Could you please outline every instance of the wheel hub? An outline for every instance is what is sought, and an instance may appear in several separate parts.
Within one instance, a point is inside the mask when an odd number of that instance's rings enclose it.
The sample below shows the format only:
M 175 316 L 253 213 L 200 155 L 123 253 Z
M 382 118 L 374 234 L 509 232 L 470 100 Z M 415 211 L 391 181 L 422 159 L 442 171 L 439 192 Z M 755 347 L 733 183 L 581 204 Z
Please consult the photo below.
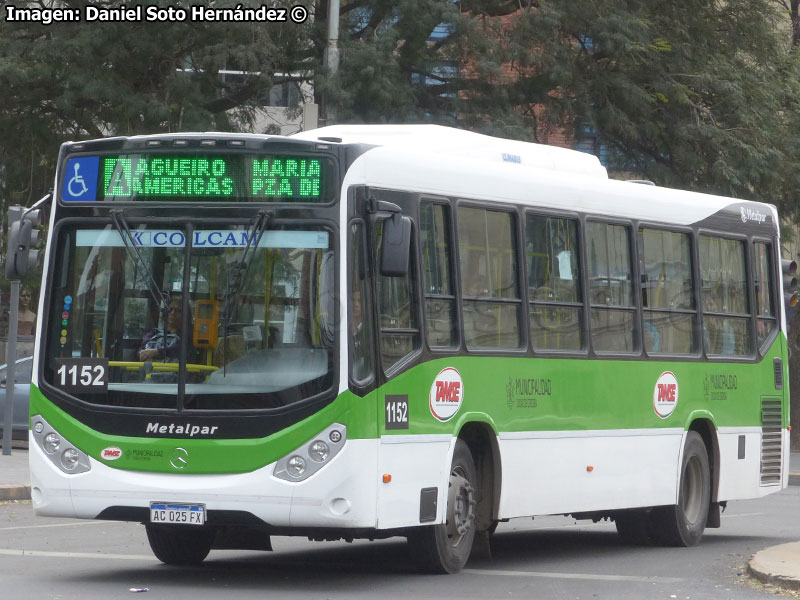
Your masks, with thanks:
M 474 489 L 469 481 L 460 473 L 454 471 L 451 475 L 449 485 L 447 511 L 447 535 L 452 545 L 457 545 L 464 536 L 468 534 L 474 525 L 476 503 Z

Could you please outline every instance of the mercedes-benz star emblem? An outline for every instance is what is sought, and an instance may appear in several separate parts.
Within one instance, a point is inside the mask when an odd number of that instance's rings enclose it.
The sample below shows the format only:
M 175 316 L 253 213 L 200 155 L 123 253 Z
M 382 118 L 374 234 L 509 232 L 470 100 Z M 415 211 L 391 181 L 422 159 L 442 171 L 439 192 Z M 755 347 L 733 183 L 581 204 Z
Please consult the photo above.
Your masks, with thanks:
M 188 462 L 188 452 L 185 448 L 177 447 L 172 453 L 170 457 L 169 461 L 172 467 L 178 470 L 184 469 Z

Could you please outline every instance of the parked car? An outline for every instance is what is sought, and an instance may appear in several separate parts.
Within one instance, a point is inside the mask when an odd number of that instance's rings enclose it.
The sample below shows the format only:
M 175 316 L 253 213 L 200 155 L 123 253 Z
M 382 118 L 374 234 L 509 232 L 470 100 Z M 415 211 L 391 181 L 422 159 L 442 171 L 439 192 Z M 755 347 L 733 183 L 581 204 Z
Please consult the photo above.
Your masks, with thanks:
M 30 386 L 32 374 L 32 357 L 24 357 L 16 361 L 15 376 L 12 435 L 12 439 L 28 439 L 29 419 L 29 404 Z M 4 426 L 6 400 L 6 373 L 7 365 L 0 366 L 0 432 Z

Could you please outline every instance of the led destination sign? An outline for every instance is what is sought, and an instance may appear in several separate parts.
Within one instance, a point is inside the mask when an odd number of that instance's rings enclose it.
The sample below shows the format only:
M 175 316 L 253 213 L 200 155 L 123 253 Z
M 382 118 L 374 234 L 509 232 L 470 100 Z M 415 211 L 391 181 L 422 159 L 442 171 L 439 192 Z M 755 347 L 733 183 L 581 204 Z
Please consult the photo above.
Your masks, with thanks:
M 163 154 L 136 154 L 74 157 L 67 160 L 61 195 L 63 201 L 72 202 L 155 200 L 285 201 L 322 202 L 327 200 L 326 177 L 331 170 L 329 159 L 306 156 L 222 155 L 180 155 Z

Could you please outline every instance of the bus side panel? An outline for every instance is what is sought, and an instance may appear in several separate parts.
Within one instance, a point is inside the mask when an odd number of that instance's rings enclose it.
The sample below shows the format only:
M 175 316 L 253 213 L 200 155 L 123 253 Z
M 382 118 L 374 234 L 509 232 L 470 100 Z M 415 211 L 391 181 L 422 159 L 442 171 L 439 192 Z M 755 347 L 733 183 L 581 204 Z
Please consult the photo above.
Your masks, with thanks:
M 678 468 L 684 436 L 684 430 L 671 428 L 659 430 L 579 431 L 544 434 L 501 434 L 500 441 L 503 469 L 503 491 L 500 501 L 500 519 L 520 516 L 616 509 L 673 504 L 677 501 Z
M 720 452 L 720 468 L 718 500 L 727 500 L 753 498 L 765 495 L 774 491 L 774 488 L 760 486 L 760 463 L 761 429 L 753 427 L 749 428 L 719 427 L 718 432 L 718 437 Z M 744 437 L 744 442 L 740 442 L 740 437 Z
M 378 483 L 378 529 L 384 529 L 420 525 L 421 490 L 428 488 L 437 488 L 437 513 L 436 520 L 425 524 L 440 523 L 444 521 L 444 511 L 447 501 L 448 472 L 455 441 L 451 435 L 423 435 L 421 436 L 387 436 L 382 439 L 378 449 L 380 457 L 378 476 L 381 481 L 384 474 L 392 477 L 390 482 Z

